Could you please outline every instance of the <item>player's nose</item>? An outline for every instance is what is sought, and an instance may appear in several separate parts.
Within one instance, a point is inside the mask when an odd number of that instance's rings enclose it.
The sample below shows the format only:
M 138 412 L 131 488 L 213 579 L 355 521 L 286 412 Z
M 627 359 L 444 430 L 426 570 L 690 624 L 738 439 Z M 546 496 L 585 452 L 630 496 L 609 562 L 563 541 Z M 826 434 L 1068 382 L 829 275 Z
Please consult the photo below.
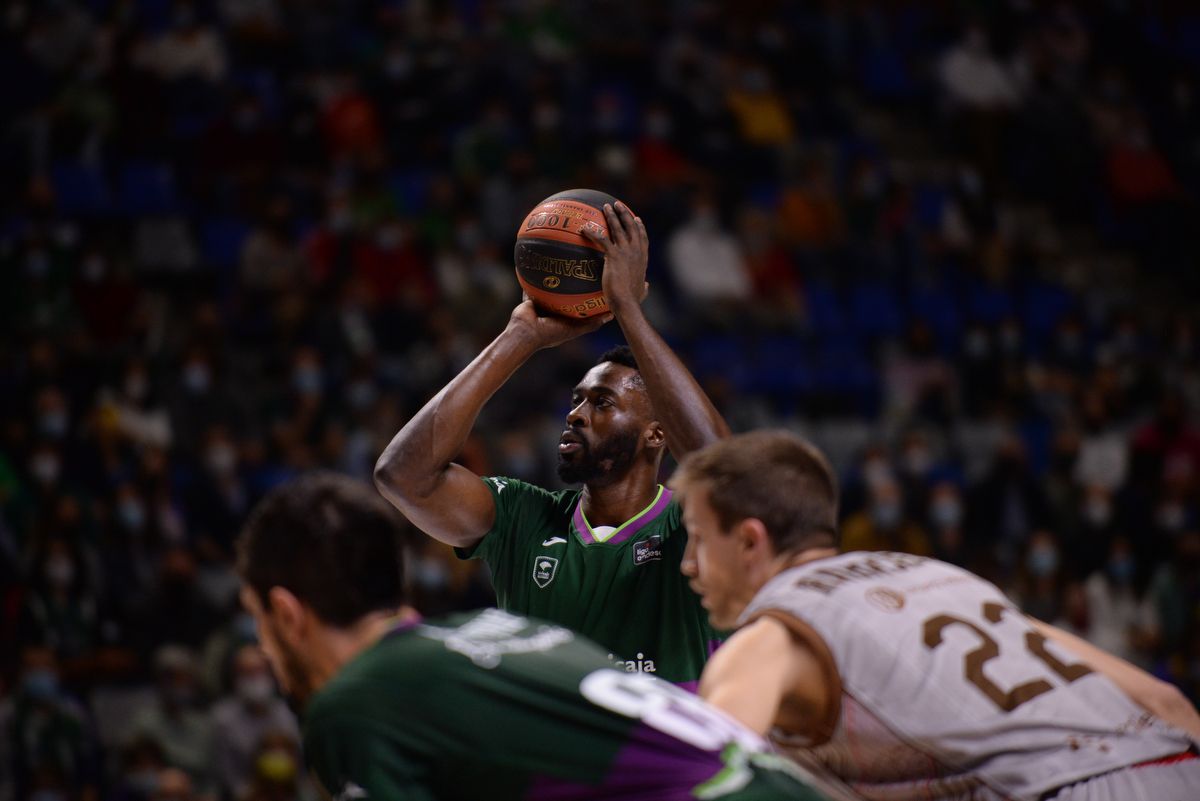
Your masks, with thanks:
M 569 411 L 566 417 L 566 422 L 569 428 L 585 427 L 588 423 L 587 418 L 583 411 L 586 401 L 581 403 Z

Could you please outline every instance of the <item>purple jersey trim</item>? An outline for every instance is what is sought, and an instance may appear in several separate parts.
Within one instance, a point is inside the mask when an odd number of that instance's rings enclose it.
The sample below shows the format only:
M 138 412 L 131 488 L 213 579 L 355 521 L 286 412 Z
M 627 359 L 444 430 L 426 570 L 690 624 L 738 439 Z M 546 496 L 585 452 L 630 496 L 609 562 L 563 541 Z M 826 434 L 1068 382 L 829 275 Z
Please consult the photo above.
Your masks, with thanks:
M 669 489 L 663 486 L 656 500 L 653 504 L 626 523 L 608 539 L 600 544 L 617 544 L 627 541 L 658 517 L 668 506 L 674 493 Z M 577 534 L 584 543 L 589 545 L 599 543 L 582 513 L 582 492 L 576 505 L 572 518 L 573 526 Z
M 711 779 L 725 767 L 720 753 L 702 750 L 639 722 L 629 734 L 627 742 L 616 755 L 603 779 L 597 784 L 574 782 L 543 774 L 536 778 L 523 796 L 524 801 L 680 801 L 694 801 L 693 789 Z

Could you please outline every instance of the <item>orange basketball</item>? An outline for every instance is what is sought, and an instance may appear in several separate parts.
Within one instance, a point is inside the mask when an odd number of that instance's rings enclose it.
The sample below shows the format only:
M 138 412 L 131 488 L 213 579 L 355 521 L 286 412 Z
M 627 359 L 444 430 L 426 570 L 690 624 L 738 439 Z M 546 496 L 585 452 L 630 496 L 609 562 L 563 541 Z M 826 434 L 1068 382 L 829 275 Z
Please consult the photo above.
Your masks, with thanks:
M 607 234 L 607 224 L 602 210 L 605 203 L 615 204 L 617 199 L 605 193 L 587 189 L 570 189 L 548 197 L 528 213 L 518 231 L 514 254 L 517 277 L 522 288 L 538 307 L 547 312 L 565 316 L 584 318 L 608 312 L 608 304 L 603 296 L 601 283 L 605 254 L 580 232 L 589 225 Z

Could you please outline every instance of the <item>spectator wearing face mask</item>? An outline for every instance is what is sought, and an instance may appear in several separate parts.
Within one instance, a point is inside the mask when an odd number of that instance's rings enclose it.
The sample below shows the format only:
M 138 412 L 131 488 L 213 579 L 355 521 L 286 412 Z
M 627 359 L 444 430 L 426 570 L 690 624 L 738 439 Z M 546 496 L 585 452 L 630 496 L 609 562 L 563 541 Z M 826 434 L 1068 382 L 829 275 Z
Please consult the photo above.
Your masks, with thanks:
M 896 480 L 889 478 L 871 486 L 869 490 L 869 500 L 867 508 L 848 517 L 842 527 L 842 541 L 844 550 L 897 551 L 921 555 L 930 555 L 934 552 L 928 536 L 920 525 L 907 517 L 901 487 Z
M 81 551 L 74 542 L 64 537 L 51 536 L 36 554 L 30 578 L 31 589 L 22 608 L 20 628 L 22 642 L 45 643 L 68 660 L 85 659 L 99 643 L 101 620 L 98 602 L 87 582 Z
M 232 668 L 232 693 L 217 703 L 213 708 L 215 772 L 220 791 L 234 798 L 243 798 L 249 791 L 255 778 L 255 763 L 264 737 L 273 732 L 283 732 L 294 748 L 300 737 L 295 718 L 278 694 L 265 657 L 258 645 L 248 644 L 240 647 L 234 654 Z
M 1030 537 L 1014 583 L 1007 593 L 1025 613 L 1040 620 L 1048 621 L 1058 619 L 1060 610 L 1060 586 L 1062 582 L 1062 570 L 1061 551 L 1057 538 L 1049 531 L 1037 530 Z
M 213 763 L 213 721 L 211 713 L 199 705 L 199 688 L 195 656 L 185 648 L 174 644 L 160 647 L 153 658 L 158 691 L 154 700 L 134 713 L 130 726 L 129 739 L 148 738 L 159 745 L 171 766 L 186 771 L 193 781 L 206 786 L 210 782 Z
M 964 504 L 958 485 L 950 481 L 941 481 L 933 486 L 930 491 L 927 514 L 934 555 L 938 558 L 960 566 L 966 566 L 970 551 L 969 544 L 964 528 Z
M 1124 536 L 1112 539 L 1104 567 L 1093 572 L 1084 583 L 1089 612 L 1090 626 L 1084 636 L 1095 645 L 1126 660 L 1146 667 L 1150 662 L 1144 648 L 1147 643 L 1147 632 L 1153 627 L 1152 612 L 1142 602 L 1137 587 L 1139 577 L 1136 557 L 1130 542 Z
M 39 645 L 25 647 L 21 653 L 21 670 L 13 702 L 12 727 L 16 769 L 13 775 L 17 798 L 39 798 L 64 800 L 73 797 L 97 797 L 99 774 L 98 744 L 84 710 L 62 687 L 57 657 L 51 648 Z
M 110 791 L 109 801 L 151 801 L 158 787 L 159 776 L 168 767 L 165 754 L 157 742 L 147 737 L 138 737 L 128 742 L 121 750 L 121 764 L 120 771 Z

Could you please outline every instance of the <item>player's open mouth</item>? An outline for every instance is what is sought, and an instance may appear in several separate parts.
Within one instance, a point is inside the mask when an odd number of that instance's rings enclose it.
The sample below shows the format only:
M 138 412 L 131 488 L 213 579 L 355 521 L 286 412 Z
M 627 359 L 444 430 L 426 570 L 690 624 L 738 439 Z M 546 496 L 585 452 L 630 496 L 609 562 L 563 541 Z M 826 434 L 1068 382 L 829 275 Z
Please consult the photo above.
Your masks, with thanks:
M 577 435 L 568 432 L 564 432 L 560 439 L 558 449 L 559 455 L 574 453 L 583 449 L 583 442 Z

